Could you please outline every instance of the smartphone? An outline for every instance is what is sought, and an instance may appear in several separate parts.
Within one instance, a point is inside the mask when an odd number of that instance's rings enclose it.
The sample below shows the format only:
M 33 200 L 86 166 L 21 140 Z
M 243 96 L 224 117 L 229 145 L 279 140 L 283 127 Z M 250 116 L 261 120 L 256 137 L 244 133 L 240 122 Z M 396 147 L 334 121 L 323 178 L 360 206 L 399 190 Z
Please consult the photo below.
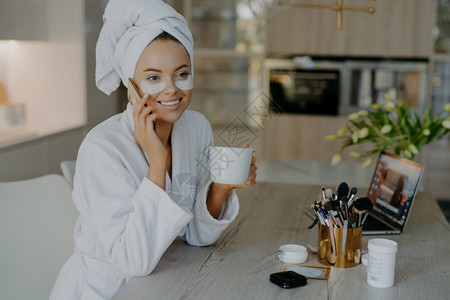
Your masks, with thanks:
M 133 99 L 142 99 L 143 96 L 140 94 L 138 89 L 136 85 L 132 79 L 130 77 L 128 80 L 128 85 L 127 96 L 128 100 L 132 105 L 133 103 Z M 156 123 L 154 123 L 153 126 L 154 130 L 156 130 Z M 147 106 L 146 104 L 143 106 Z M 152 112 L 148 113 L 151 114 L 151 113 Z
M 303 286 L 307 284 L 307 278 L 304 276 L 297 273 L 293 271 L 285 271 L 281 272 L 270 274 L 270 281 L 285 289 L 293 288 Z
M 137 100 L 142 98 L 142 95 L 140 94 L 138 89 L 136 85 L 132 79 L 130 77 L 128 80 L 128 88 L 127 95 L 128 101 L 132 103 L 133 99 L 135 99 Z

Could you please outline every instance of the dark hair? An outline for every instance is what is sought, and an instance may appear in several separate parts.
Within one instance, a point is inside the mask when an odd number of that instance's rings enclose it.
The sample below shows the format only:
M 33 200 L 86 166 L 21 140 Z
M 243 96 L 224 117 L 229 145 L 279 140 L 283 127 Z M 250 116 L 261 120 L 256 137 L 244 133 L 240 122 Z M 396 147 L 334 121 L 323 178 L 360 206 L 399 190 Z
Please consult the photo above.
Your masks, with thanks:
M 157 36 L 154 40 L 170 40 L 180 43 L 177 39 L 168 33 L 164 31 L 165 32 L 163 32 Z

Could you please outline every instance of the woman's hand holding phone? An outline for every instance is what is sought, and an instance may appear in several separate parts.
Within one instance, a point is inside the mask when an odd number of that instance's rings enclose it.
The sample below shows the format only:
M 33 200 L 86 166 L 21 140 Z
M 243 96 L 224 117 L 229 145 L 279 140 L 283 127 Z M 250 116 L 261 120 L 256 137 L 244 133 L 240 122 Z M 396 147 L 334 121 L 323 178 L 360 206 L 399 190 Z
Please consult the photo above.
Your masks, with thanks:
M 134 110 L 133 115 L 135 131 L 134 136 L 140 146 L 147 155 L 149 159 L 149 169 L 147 177 L 160 187 L 160 188 L 165 189 L 165 177 L 167 165 L 167 161 L 169 157 L 169 153 L 157 135 L 154 127 L 154 123 L 158 117 L 155 107 L 151 106 L 146 106 L 145 104 L 148 97 L 145 96 L 141 99 L 135 100 L 133 106 Z
M 141 99 L 135 99 L 133 106 L 134 111 L 133 114 L 135 132 L 134 137 L 141 147 L 147 154 L 150 157 L 158 153 L 163 155 L 167 152 L 164 146 L 156 134 L 155 130 L 154 125 L 158 116 L 156 108 L 152 106 L 147 106 L 146 103 L 148 96 L 145 96 Z
M 167 150 L 159 138 L 156 133 L 155 125 L 158 115 L 156 107 L 146 105 L 149 96 L 140 97 L 136 90 L 131 94 L 129 90 L 129 100 L 131 101 L 133 108 L 134 129 L 135 129 L 134 137 L 140 146 L 147 155 L 149 159 L 150 168 L 147 177 L 163 189 L 165 188 L 165 176 L 167 165 L 166 165 L 169 154 Z M 135 89 L 133 84 L 131 87 L 129 82 L 129 88 Z

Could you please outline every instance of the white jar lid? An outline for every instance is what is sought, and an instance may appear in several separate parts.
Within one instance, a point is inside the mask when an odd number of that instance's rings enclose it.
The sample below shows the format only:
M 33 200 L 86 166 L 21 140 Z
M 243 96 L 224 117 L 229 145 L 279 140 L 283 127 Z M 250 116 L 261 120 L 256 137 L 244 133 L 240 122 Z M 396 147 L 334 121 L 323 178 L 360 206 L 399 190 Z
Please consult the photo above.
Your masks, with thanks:
M 383 253 L 393 253 L 397 252 L 398 246 L 397 242 L 387 239 L 378 238 L 374 239 L 370 239 L 368 243 L 368 250 Z
M 287 263 L 297 264 L 305 262 L 308 256 L 308 254 L 307 250 L 304 246 L 293 244 L 284 244 L 286 245 L 282 245 L 279 249 L 283 252 L 279 254 L 279 258 L 282 262 Z

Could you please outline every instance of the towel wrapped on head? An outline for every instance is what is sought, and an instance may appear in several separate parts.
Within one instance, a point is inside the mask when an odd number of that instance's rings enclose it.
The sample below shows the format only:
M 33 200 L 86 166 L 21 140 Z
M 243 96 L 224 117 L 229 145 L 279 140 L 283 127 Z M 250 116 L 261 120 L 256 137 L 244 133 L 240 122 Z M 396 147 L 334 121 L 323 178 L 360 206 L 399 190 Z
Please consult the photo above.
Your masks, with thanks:
M 107 5 L 103 17 L 104 24 L 99 36 L 96 49 L 96 83 L 98 88 L 106 94 L 109 95 L 120 86 L 120 79 L 126 87 L 127 85 L 127 78 L 134 78 L 134 74 L 137 63 L 142 53 L 149 43 L 162 33 L 166 32 L 174 37 L 184 46 L 190 58 L 192 76 L 193 74 L 193 38 L 186 21 L 183 16 L 176 12 L 172 7 L 160 0 L 110 0 Z

